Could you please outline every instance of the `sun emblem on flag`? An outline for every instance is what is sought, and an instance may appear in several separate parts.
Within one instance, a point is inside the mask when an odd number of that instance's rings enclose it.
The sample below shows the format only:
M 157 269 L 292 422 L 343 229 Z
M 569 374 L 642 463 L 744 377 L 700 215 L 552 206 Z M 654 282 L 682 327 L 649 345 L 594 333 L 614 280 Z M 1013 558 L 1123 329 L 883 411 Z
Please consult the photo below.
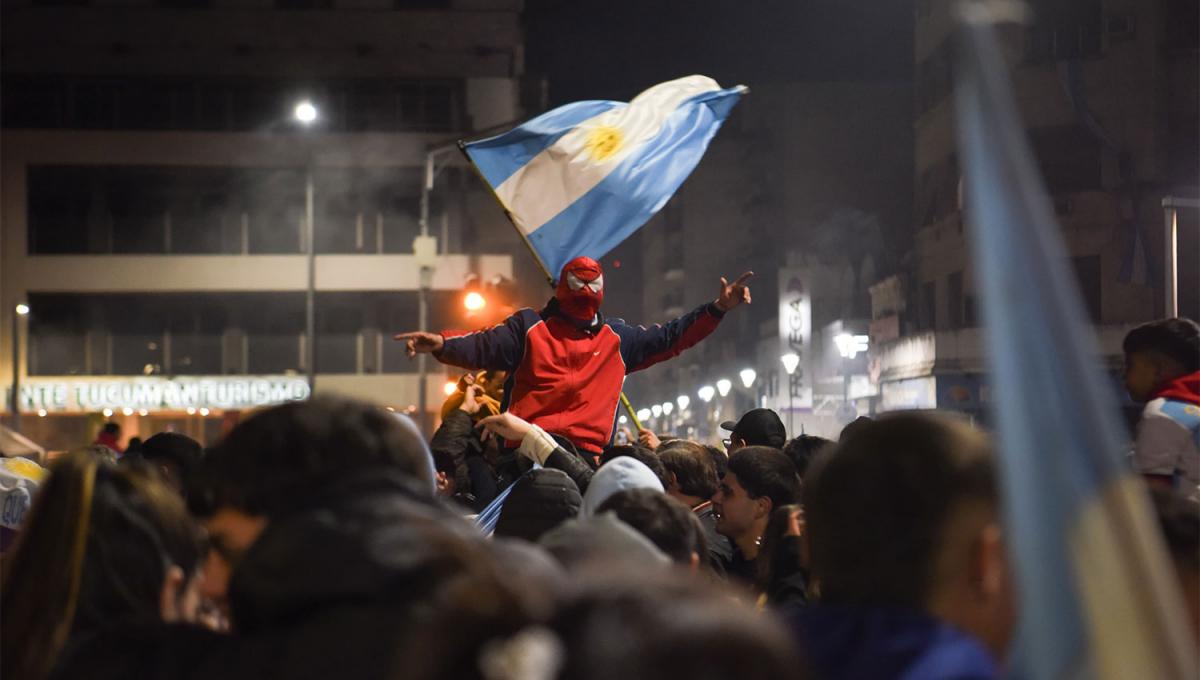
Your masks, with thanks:
M 612 126 L 598 126 L 588 133 L 585 148 L 594 161 L 604 161 L 608 159 L 620 149 L 624 140 L 624 135 L 620 129 Z

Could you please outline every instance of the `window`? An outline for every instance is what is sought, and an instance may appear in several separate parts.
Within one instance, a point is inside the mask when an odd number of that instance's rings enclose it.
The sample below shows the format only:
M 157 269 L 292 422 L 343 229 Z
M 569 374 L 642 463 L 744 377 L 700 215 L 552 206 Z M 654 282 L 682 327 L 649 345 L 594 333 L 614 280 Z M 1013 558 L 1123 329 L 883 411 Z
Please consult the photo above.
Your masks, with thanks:
M 936 330 L 936 286 L 935 282 L 931 281 L 922 284 L 920 298 L 920 325 L 922 330 Z
M 187 79 L 152 77 L 107 78 L 103 77 L 6 74 L 3 81 L 2 118 L 5 128 L 131 129 L 136 130 L 257 130 L 291 124 L 291 105 L 302 97 L 311 97 L 321 105 L 323 129 L 331 131 L 451 131 L 461 129 L 465 118 L 463 81 L 459 79 L 415 79 L 369 78 L 301 82 L 274 78 L 203 78 Z M 166 0 L 183 6 L 194 0 Z M 330 4 L 295 0 L 302 5 Z
M 1102 47 L 1103 14 L 1100 0 L 1045 0 L 1033 4 L 1035 22 L 1026 32 L 1026 59 L 1032 63 L 1041 63 L 1072 59 L 1079 59 L 1100 56 Z
M 960 270 L 949 275 L 947 282 L 947 323 L 950 329 L 960 329 L 963 324 L 963 275 Z

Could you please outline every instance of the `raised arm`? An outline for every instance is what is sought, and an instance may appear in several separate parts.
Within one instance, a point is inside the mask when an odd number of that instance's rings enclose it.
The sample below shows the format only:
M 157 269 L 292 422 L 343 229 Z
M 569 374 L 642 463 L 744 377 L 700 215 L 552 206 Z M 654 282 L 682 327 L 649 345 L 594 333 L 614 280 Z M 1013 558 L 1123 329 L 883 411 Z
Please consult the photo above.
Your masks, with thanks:
M 621 350 L 628 372 L 638 371 L 676 356 L 701 341 L 715 330 L 725 313 L 743 303 L 751 303 L 751 295 L 747 282 L 753 276 L 753 272 L 747 272 L 732 283 L 721 277 L 718 298 L 713 302 L 703 305 L 668 323 L 647 328 L 614 322 L 613 327 L 621 338 Z
M 413 332 L 396 334 L 394 340 L 406 343 L 406 352 L 410 358 L 419 353 L 430 353 L 442 363 L 469 369 L 514 370 L 524 354 L 525 331 L 539 318 L 532 310 L 523 309 L 515 313 L 502 323 L 487 329 L 459 336 L 449 336 L 445 333 Z

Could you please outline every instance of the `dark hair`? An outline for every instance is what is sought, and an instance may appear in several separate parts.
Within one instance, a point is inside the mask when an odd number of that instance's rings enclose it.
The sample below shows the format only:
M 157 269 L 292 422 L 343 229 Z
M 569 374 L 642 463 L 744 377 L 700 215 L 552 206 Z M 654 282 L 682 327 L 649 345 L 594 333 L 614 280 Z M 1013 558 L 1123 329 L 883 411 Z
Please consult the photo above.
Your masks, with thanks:
M 870 416 L 860 416 L 845 426 L 839 435 L 839 443 L 847 441 L 851 437 L 864 430 L 869 428 L 875 422 Z
M 1144 352 L 1156 352 L 1178 363 L 1186 373 L 1190 373 L 1200 370 L 1200 328 L 1194 320 L 1180 317 L 1159 320 L 1143 324 L 1132 329 L 1124 338 L 1123 350 L 1126 355 Z
M 695 514 L 681 502 L 655 489 L 628 489 L 614 494 L 597 508 L 596 513 L 611 511 L 621 520 L 645 536 L 676 563 L 689 564 L 693 554 L 707 558 L 707 546 L 704 540 L 703 528 Z
M 729 455 L 717 447 L 709 445 L 710 446 L 704 446 L 714 466 L 718 480 L 723 480 L 728 470 Z
M 562 666 L 556 677 L 577 680 L 648 680 L 667 677 L 688 678 L 692 680 L 756 680 L 797 678 L 801 665 L 792 642 L 773 618 L 761 616 L 750 607 L 740 604 L 726 592 L 705 583 L 701 577 L 670 570 L 631 573 L 618 571 L 583 581 L 565 600 L 545 627 L 554 633 L 563 647 Z
M 749 446 L 736 450 L 729 460 L 729 472 L 735 475 L 739 483 L 751 498 L 767 497 L 771 500 L 773 509 L 800 501 L 800 481 L 794 465 L 778 448 L 760 446 Z
M 101 430 L 105 433 L 114 435 L 119 432 L 121 428 L 119 424 L 114 422 L 106 422 Z
M 809 463 L 813 457 L 826 447 L 835 445 L 832 441 L 821 437 L 802 434 L 789 441 L 783 448 L 783 452 L 792 462 L 801 478 L 805 477 Z
M 191 482 L 191 478 L 203 458 L 203 449 L 198 442 L 184 435 L 171 432 L 163 432 L 153 435 L 142 444 L 139 453 L 142 459 L 151 463 L 172 465 L 178 472 L 179 477 L 175 482 L 179 484 L 181 491 L 185 493 Z
M 994 510 L 997 500 L 991 449 L 987 438 L 958 419 L 943 414 L 911 412 L 885 415 L 816 461 L 808 478 L 805 495 L 806 531 L 809 538 L 811 570 L 825 600 L 849 604 L 924 607 L 931 590 L 946 523 L 966 502 L 981 503 Z
M 307 507 L 320 492 L 344 476 L 372 468 L 395 468 L 418 480 L 432 495 L 434 475 L 429 451 L 419 432 L 407 419 L 370 404 L 342 397 L 318 396 L 305 402 L 292 402 L 264 410 L 238 425 L 206 456 L 188 498 L 194 513 L 205 517 L 226 506 L 253 515 L 277 516 Z
M 779 579 L 795 572 L 801 568 L 799 551 L 789 551 L 785 541 L 787 529 L 792 514 L 801 510 L 799 504 L 790 504 L 774 508 L 762 536 L 756 561 L 757 573 L 755 587 L 757 592 L 768 595 L 768 604 L 774 604 L 772 588 Z M 792 560 L 796 563 L 786 563 Z
M 1169 489 L 1151 488 L 1151 496 L 1159 524 L 1172 559 L 1176 564 L 1193 571 L 1200 571 L 1200 503 L 1186 499 L 1177 492 Z
M 669 476 L 673 475 L 680 492 L 685 495 L 708 499 L 715 495 L 719 481 L 712 459 L 704 446 L 685 440 L 676 440 L 668 444 L 660 445 L 657 454 Z
M 160 600 L 168 566 L 178 566 L 188 582 L 197 569 L 203 553 L 200 534 L 179 497 L 154 477 L 81 450 L 58 458 L 36 500 L 11 556 L 5 559 L 0 604 L 6 632 L 0 640 L 0 665 L 4 677 L 39 678 L 48 673 L 69 638 L 120 622 L 133 623 L 161 618 Z
M 665 489 L 669 483 L 666 469 L 656 453 L 648 448 L 638 445 L 623 445 L 621 446 L 611 446 L 605 449 L 600 458 L 600 467 L 614 459 L 621 457 L 630 457 L 645 464 L 661 482 Z

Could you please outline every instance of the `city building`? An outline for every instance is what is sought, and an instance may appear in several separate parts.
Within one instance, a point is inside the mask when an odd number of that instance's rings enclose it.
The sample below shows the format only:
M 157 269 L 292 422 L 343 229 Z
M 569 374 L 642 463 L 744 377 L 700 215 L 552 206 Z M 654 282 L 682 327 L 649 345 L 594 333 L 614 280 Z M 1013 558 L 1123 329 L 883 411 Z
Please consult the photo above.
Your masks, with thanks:
M 1195 201 L 1200 180 L 1197 33 L 1200 20 L 1196 3 L 1171 0 L 1071 0 L 1031 3 L 1032 21 L 1002 34 L 1018 105 L 1072 259 L 1062 265 L 1073 269 L 1114 382 L 1119 381 L 1122 339 L 1130 326 L 1169 314 L 1164 287 L 1164 221 L 1177 214 L 1179 314 L 1200 317 L 1200 230 Z M 918 0 L 915 15 L 914 208 L 915 241 L 907 268 L 872 285 L 871 377 L 878 384 L 880 409 L 948 408 L 983 417 L 989 399 L 977 301 L 964 224 L 961 174 L 955 145 L 953 98 L 953 2 Z M 1191 208 L 1163 210 L 1174 201 Z
M 8 314 L 23 303 L 30 313 L 0 323 L 0 375 L 19 377 L 20 431 L 52 450 L 86 444 L 104 419 L 120 422 L 126 438 L 172 428 L 209 443 L 250 408 L 308 396 L 311 350 L 316 393 L 335 392 L 369 399 L 432 424 L 449 372 L 431 360 L 423 401 L 417 368 L 391 334 L 418 328 L 421 288 L 427 284 L 428 328 L 474 328 L 481 320 L 464 316 L 461 293 L 470 276 L 486 283 L 500 276 L 541 291 L 542 284 L 493 199 L 462 163 L 453 141 L 518 119 L 539 88 L 524 82 L 522 0 L 12 0 L 3 6 L 2 148 L 0 161 L 0 308 Z M 308 338 L 309 214 L 312 228 L 315 344 Z M 417 257 L 424 194 L 433 246 Z M 435 170 L 432 190 L 424 193 L 426 161 Z M 421 267 L 433 267 L 424 284 Z
M 777 409 L 798 433 L 837 434 L 837 410 L 844 401 L 846 370 L 865 377 L 865 358 L 846 365 L 834 347 L 832 339 L 845 330 L 865 334 L 870 312 L 867 286 L 880 271 L 892 271 L 897 264 L 893 256 L 907 240 L 911 177 L 910 84 L 901 80 L 749 83 L 751 89 L 714 140 L 703 161 L 659 215 L 613 256 L 640 268 L 638 323 L 667 321 L 715 297 L 719 278 L 753 270 L 753 304 L 733 311 L 712 337 L 679 357 L 630 377 L 626 390 L 640 407 L 688 396 L 689 407 L 655 419 L 651 426 L 714 441 L 722 436 L 714 426 L 760 404 Z M 803 350 L 787 340 L 789 291 L 796 284 L 805 292 Z M 723 378 L 733 383 L 728 394 L 698 401 L 698 390 Z M 780 358 L 792 350 L 804 354 L 796 371 L 789 377 Z M 748 386 L 740 378 L 748 368 L 755 373 Z M 852 380 L 855 392 L 862 378 Z

